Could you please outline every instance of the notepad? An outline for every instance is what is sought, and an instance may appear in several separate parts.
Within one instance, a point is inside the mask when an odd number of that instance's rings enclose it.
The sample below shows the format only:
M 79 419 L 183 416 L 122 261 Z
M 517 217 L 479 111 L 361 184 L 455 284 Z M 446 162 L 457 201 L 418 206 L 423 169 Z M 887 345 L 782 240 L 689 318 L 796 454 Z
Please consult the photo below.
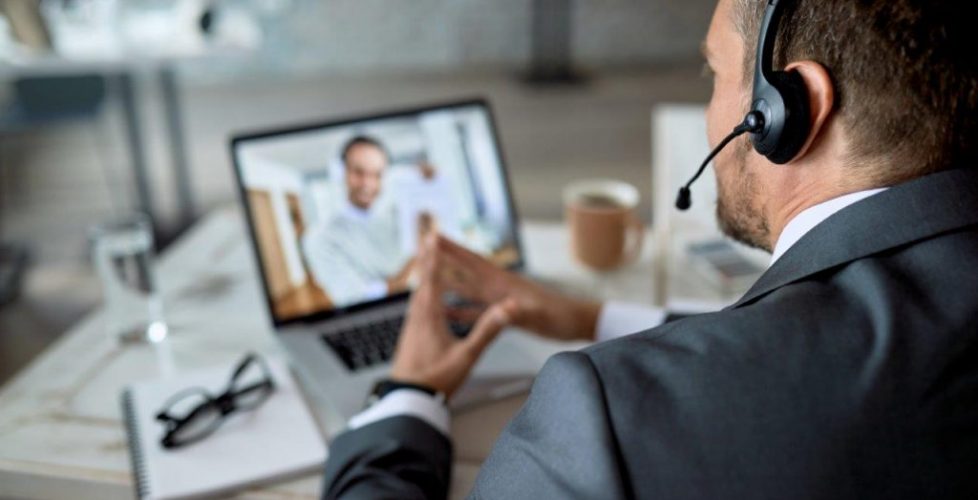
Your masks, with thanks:
M 183 499 L 227 493 L 250 486 L 282 479 L 311 471 L 321 470 L 326 458 L 326 445 L 285 363 L 269 358 L 268 363 L 276 388 L 264 404 L 254 410 L 232 413 L 214 433 L 202 440 L 184 447 L 170 450 L 163 448 L 159 441 L 165 429 L 154 417 L 170 396 L 189 387 L 202 387 L 217 395 L 225 389 L 232 366 L 191 372 L 167 379 L 135 383 L 124 390 L 121 397 L 123 413 L 128 435 L 135 487 L 139 498 L 154 499 Z

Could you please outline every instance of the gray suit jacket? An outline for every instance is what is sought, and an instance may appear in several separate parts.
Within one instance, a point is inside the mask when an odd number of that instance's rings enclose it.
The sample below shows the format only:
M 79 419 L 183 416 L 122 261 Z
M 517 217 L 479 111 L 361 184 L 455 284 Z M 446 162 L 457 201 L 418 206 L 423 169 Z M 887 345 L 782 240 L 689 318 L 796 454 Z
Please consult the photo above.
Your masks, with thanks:
M 978 169 L 942 172 L 901 185 L 842 210 L 812 230 L 771 267 L 739 302 L 724 311 L 693 317 L 621 339 L 553 357 L 538 376 L 529 399 L 498 440 L 477 481 L 474 498 L 772 498 L 978 498 Z M 324 495 L 361 498 L 445 496 L 451 445 L 420 420 L 400 416 L 345 434 L 332 444 Z

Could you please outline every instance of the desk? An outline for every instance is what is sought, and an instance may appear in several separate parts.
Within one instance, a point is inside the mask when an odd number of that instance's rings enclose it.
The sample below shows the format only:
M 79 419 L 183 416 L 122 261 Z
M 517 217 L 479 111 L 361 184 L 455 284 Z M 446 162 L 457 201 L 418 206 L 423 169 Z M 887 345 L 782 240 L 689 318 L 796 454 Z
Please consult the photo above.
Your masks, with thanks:
M 119 345 L 103 331 L 103 311 L 96 310 L 67 333 L 0 391 L 0 497 L 49 498 L 129 498 L 132 492 L 126 442 L 120 418 L 118 397 L 121 387 L 134 380 L 157 377 L 165 373 L 234 362 L 247 348 L 266 353 L 281 353 L 273 337 L 241 214 L 236 210 L 215 211 L 191 229 L 160 257 L 159 271 L 172 336 L 162 345 Z M 530 222 L 522 230 L 530 272 L 541 279 L 574 292 L 616 298 L 651 304 L 653 298 L 651 244 L 636 264 L 618 272 L 599 276 L 574 265 L 567 249 L 567 235 L 560 224 Z M 451 498 L 462 498 L 470 488 L 479 469 L 501 429 L 524 401 L 524 395 L 467 410 L 454 416 L 452 435 L 457 450 Z M 319 497 L 321 475 L 317 473 L 295 480 L 254 489 L 242 494 L 248 498 Z M 337 432 L 344 423 L 327 416 L 317 415 L 328 435 Z

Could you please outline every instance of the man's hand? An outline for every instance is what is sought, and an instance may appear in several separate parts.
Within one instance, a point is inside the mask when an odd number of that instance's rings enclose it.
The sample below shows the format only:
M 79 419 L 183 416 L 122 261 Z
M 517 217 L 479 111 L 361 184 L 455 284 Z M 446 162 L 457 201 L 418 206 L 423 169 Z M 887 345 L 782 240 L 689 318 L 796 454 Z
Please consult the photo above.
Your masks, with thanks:
M 459 340 L 448 328 L 446 307 L 443 302 L 444 289 L 438 277 L 441 256 L 437 249 L 437 237 L 433 235 L 426 240 L 419 259 L 421 281 L 417 290 L 413 293 L 404 326 L 399 339 L 390 376 L 395 380 L 427 386 L 450 397 L 464 381 L 484 350 L 504 327 L 513 320 L 516 309 L 515 304 L 507 298 L 491 304 L 475 319 L 475 325 L 465 338 Z
M 388 294 L 392 294 L 407 291 L 410 285 L 412 275 L 415 271 L 417 259 L 416 257 L 412 257 L 402 268 L 398 273 L 386 280 L 388 290 Z
M 417 221 L 417 233 L 419 242 L 423 242 L 434 233 L 437 233 L 438 229 L 438 223 L 436 218 L 430 211 L 423 211 L 418 214 Z
M 425 161 L 418 164 L 419 171 L 424 179 L 429 181 L 433 179 L 437 174 L 437 169 L 430 163 Z
M 593 340 L 601 304 L 572 298 L 550 290 L 521 276 L 500 268 L 489 261 L 443 237 L 438 237 L 436 248 L 439 266 L 439 277 L 446 288 L 477 304 L 476 308 L 457 308 L 449 311 L 450 318 L 465 323 L 472 323 L 486 306 L 507 300 L 513 303 L 512 317 L 514 325 L 549 338 L 560 340 Z

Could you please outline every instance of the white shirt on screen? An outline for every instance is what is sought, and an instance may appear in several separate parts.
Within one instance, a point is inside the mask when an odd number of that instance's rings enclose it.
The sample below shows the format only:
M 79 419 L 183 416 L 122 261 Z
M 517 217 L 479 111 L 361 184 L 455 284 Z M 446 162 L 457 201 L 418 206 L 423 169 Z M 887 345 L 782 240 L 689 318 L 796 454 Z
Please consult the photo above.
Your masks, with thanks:
M 420 391 L 409 389 L 402 389 L 393 392 L 350 420 L 349 429 L 361 427 L 388 417 L 400 415 L 413 415 L 424 420 L 447 435 L 446 423 L 450 421 L 448 409 L 439 400 Z M 596 327 L 596 341 L 600 342 L 639 332 L 662 325 L 667 312 L 659 308 L 618 302 L 606 302 L 602 308 Z M 819 224 L 837 212 L 857 202 L 888 189 L 880 188 L 853 193 L 832 199 L 802 211 L 786 225 L 775 246 L 770 264 L 772 265 L 806 234 Z M 406 399 L 391 397 L 399 392 L 411 391 L 413 396 L 408 404 Z
M 311 228 L 303 237 L 302 246 L 306 261 L 314 280 L 325 291 L 335 306 L 345 306 L 384 297 L 388 293 L 386 280 L 400 271 L 410 258 L 402 254 L 396 210 L 391 206 L 367 210 L 356 207 L 347 201 L 342 209 L 325 223 Z

